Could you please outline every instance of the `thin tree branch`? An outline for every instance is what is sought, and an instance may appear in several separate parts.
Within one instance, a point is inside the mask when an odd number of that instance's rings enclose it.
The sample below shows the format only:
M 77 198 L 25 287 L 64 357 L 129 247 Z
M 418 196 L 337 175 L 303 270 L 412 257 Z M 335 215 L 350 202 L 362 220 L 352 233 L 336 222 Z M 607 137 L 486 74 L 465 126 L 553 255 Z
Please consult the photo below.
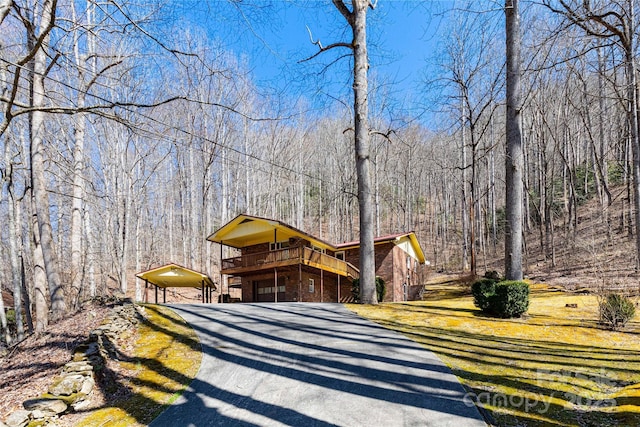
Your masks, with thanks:
M 0 26 L 4 20 L 9 13 L 13 5 L 13 0 L 0 0 Z
M 353 26 L 354 16 L 353 12 L 350 11 L 346 6 L 343 1 L 344 0 L 332 0 L 333 4 L 344 17 L 351 26 Z

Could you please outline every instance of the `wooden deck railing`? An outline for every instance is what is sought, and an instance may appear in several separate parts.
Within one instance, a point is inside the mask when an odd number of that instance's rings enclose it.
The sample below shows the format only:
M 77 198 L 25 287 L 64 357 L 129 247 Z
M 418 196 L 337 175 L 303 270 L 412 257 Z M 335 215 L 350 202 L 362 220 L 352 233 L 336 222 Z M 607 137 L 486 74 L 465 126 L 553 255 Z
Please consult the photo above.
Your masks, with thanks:
M 232 273 L 246 272 L 269 268 L 276 266 L 300 264 L 309 265 L 318 268 L 322 268 L 346 276 L 353 278 L 359 278 L 359 273 L 358 269 L 349 263 L 307 247 L 293 247 L 273 251 L 250 254 L 222 260 L 222 272 L 227 274 Z

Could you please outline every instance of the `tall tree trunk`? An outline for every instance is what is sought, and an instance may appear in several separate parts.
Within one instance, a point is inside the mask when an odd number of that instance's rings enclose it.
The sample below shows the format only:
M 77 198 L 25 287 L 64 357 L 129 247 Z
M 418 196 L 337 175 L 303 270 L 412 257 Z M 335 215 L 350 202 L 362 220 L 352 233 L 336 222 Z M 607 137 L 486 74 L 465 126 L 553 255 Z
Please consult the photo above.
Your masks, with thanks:
M 461 124 L 461 166 L 460 164 L 462 178 L 461 211 L 462 241 L 462 267 L 463 271 L 467 271 L 469 267 L 469 227 L 470 209 L 468 205 L 467 176 L 467 159 L 466 152 L 467 148 L 466 133 L 466 117 L 464 103 L 462 101 Z M 461 100 L 465 97 L 461 96 Z
M 33 194 L 40 238 L 40 242 L 51 300 L 51 313 L 53 319 L 60 319 L 65 315 L 67 308 L 62 284 L 59 275 L 49 211 L 50 205 L 46 187 L 44 141 L 45 128 L 44 123 L 44 112 L 37 110 L 45 105 L 45 75 L 47 67 L 45 47 L 48 43 L 48 34 L 44 39 L 42 46 L 36 53 L 33 60 L 32 97 L 32 107 L 36 109 L 31 114 L 30 130 L 31 142 L 30 153 Z M 55 0 L 44 2 L 39 28 L 39 34 L 47 34 L 55 19 Z
M 27 330 L 30 335 L 34 332 L 34 327 L 31 309 L 32 309 L 31 300 L 27 284 L 26 274 L 23 254 L 22 250 L 19 257 L 21 282 L 23 299 L 23 307 L 25 311 L 25 321 L 27 326 Z
M 505 275 L 508 280 L 519 280 L 523 279 L 522 266 L 522 214 L 523 184 L 522 180 L 523 168 L 522 141 L 520 126 L 521 100 L 520 87 L 520 37 L 518 0 L 505 0 L 506 31 L 506 154 L 505 158 L 506 180 L 506 201 L 505 254 Z
M 5 342 L 7 345 L 11 345 L 12 339 L 8 326 L 5 311 L 4 301 L 2 295 L 2 288 L 0 285 L 0 333 L 2 333 L 4 337 Z
M 72 293 L 70 302 L 73 307 L 77 306 L 79 302 L 84 278 L 83 245 L 83 235 L 84 229 L 83 225 L 85 192 L 84 159 L 85 126 L 86 120 L 85 113 L 79 113 L 74 117 L 75 125 L 75 142 L 73 158 L 73 191 L 71 225 L 71 293 Z M 78 101 L 79 106 L 84 105 L 84 96 L 80 95 Z
M 87 215 L 84 222 L 85 232 L 84 230 L 86 243 L 85 250 L 85 261 L 87 273 L 84 275 L 85 281 L 88 280 L 89 296 L 93 299 L 96 295 L 95 265 L 93 254 L 94 247 L 91 232 L 91 217 Z
M 13 163 L 11 157 L 11 145 L 9 140 L 5 140 L 4 155 L 4 159 L 5 169 L 3 175 L 3 193 L 7 193 L 8 217 L 8 223 L 9 249 L 9 260 L 11 283 L 11 287 L 13 291 L 16 329 L 17 340 L 20 341 L 24 338 L 24 330 L 21 307 L 22 299 L 22 283 L 20 275 L 20 271 L 18 237 L 19 209 L 17 200 L 14 193 L 14 184 Z
M 141 228 L 140 230 L 141 219 L 142 218 L 138 217 L 136 222 L 135 229 L 135 271 L 137 272 L 142 271 L 141 263 L 141 259 L 142 246 L 140 242 L 141 238 Z M 135 280 L 135 302 L 142 302 L 142 280 L 136 276 L 134 280 Z M 195 268 L 192 265 L 191 268 Z
M 35 213 L 35 203 L 32 194 L 30 198 L 31 204 L 31 221 L 30 221 L 32 240 L 33 254 L 33 266 L 34 300 L 34 304 L 36 317 L 35 332 L 39 334 L 44 332 L 48 326 L 49 318 L 47 302 L 47 293 L 48 295 L 46 273 L 44 265 L 44 259 L 40 242 L 40 234 L 38 231 L 38 226 L 37 217 Z
M 638 133 L 638 112 L 636 90 L 636 75 L 633 54 L 633 46 L 630 42 L 626 49 L 626 63 L 628 100 L 628 117 L 633 158 L 633 197 L 635 221 L 636 262 L 636 269 L 640 264 L 640 143 Z M 631 2 L 630 13 L 633 18 L 633 2 Z
M 19 256 L 17 228 L 17 212 L 18 210 L 16 206 L 17 202 L 10 189 L 9 212 L 9 224 L 7 224 L 9 230 L 10 256 L 11 274 L 13 285 L 13 289 L 16 329 L 17 340 L 20 341 L 24 338 L 24 325 L 22 315 L 22 304 L 23 300 L 22 293 L 21 269 Z
M 353 9 L 351 25 L 353 31 L 354 71 L 354 82 L 353 86 L 354 94 L 355 134 L 356 167 L 358 186 L 358 196 L 360 216 L 360 281 L 362 302 L 366 304 L 377 304 L 377 297 L 375 283 L 374 223 L 374 215 L 371 182 L 371 169 L 370 144 L 368 118 L 368 60 L 366 30 L 366 14 L 369 4 L 369 0 L 353 0 Z
M 599 158 L 599 166 L 601 171 L 603 188 L 606 194 L 606 206 L 602 206 L 602 214 L 607 227 L 607 237 L 610 242 L 612 235 L 611 222 L 609 214 L 609 208 L 613 202 L 613 198 L 609 187 L 608 164 L 607 158 L 605 154 L 605 133 L 604 129 L 605 111 L 605 91 L 604 86 L 605 74 L 605 65 L 602 55 L 601 48 L 596 49 L 598 61 L 598 141 L 599 151 L 596 157 Z

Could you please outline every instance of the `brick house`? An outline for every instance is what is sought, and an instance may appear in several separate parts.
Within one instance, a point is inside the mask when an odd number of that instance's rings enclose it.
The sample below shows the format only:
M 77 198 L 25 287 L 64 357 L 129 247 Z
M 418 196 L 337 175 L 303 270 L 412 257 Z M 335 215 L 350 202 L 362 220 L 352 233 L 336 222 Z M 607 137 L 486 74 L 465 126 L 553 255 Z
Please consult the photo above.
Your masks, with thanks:
M 280 302 L 289 301 L 312 302 L 343 302 L 351 300 L 351 288 L 353 280 L 359 277 L 359 242 L 353 242 L 334 245 L 279 221 L 243 214 L 238 216 L 209 236 L 207 240 L 238 250 L 238 256 L 221 259 L 221 275 L 227 275 L 228 288 L 220 290 L 227 294 L 238 292 L 242 302 Z M 376 274 L 385 280 L 387 290 L 384 301 L 404 301 L 415 298 L 416 289 L 420 288 L 419 277 L 420 265 L 425 263 L 424 254 L 414 233 L 408 232 L 375 238 Z

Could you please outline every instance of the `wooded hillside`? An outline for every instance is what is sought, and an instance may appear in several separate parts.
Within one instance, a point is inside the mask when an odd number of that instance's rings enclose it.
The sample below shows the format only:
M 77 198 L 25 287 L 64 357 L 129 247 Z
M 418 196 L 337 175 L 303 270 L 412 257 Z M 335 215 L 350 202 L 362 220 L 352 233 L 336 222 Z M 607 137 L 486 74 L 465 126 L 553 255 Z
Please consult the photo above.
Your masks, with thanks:
M 3 187 L 0 196 L 0 268 L 2 343 L 16 341 L 29 329 L 44 330 L 51 318 L 65 317 L 82 301 L 97 295 L 128 293 L 139 299 L 143 288 L 133 273 L 172 261 L 217 277 L 220 250 L 204 238 L 240 212 L 277 219 L 335 243 L 358 239 L 358 207 L 350 90 L 331 92 L 319 107 L 315 98 L 269 91 L 239 55 L 202 28 L 169 19 L 173 11 L 128 0 L 114 2 L 35 0 L 4 0 L 0 2 L 0 169 Z M 637 264 L 634 175 L 640 161 L 633 153 L 637 143 L 636 83 L 637 1 L 545 2 L 549 5 L 524 4 L 522 15 L 522 128 L 524 152 L 524 186 L 525 272 L 547 278 L 555 267 L 593 266 L 593 276 L 607 271 L 613 251 L 632 243 L 615 270 L 634 278 Z M 375 80 L 376 61 L 370 63 L 369 113 L 376 235 L 415 230 L 434 271 L 478 271 L 502 269 L 504 220 L 505 176 L 504 11 L 491 2 L 462 2 L 446 13 L 436 51 L 424 53 L 433 72 L 417 77 L 408 107 L 395 98 L 392 82 Z M 350 62 L 338 53 L 308 67 Z M 215 2 L 210 6 L 243 11 L 238 2 Z M 264 8 L 251 14 L 266 19 L 273 4 L 266 2 Z M 406 12 L 429 14 L 429 1 Z M 596 224 L 591 234 L 577 239 L 586 223 Z M 306 57 L 302 54 L 286 59 L 294 64 Z M 248 25 L 238 14 L 236 25 Z

